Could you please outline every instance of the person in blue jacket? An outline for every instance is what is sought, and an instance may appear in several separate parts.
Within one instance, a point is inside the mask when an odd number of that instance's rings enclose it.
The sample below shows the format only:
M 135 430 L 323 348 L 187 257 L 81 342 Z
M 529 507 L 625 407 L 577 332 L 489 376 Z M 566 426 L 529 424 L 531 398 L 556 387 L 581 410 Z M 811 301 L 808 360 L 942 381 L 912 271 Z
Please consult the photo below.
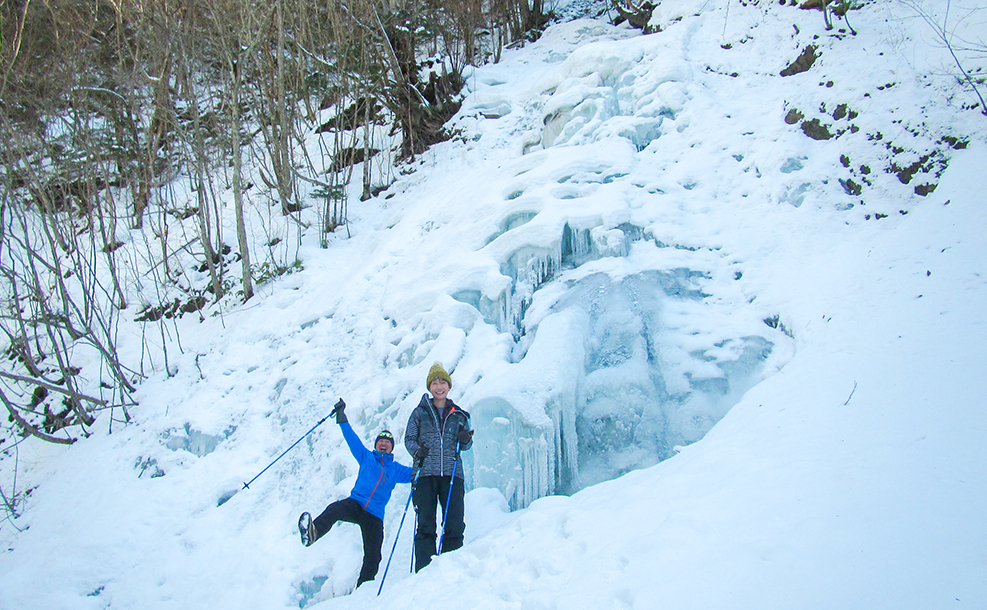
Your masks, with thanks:
M 383 518 L 386 505 L 396 484 L 412 482 L 413 469 L 396 462 L 393 455 L 394 439 L 390 431 L 384 430 L 376 437 L 373 451 L 366 448 L 346 419 L 344 403 L 335 409 L 337 422 L 340 426 L 346 443 L 359 465 L 358 476 L 349 497 L 329 504 L 321 514 L 313 520 L 308 512 L 303 512 L 299 519 L 298 524 L 302 544 L 308 547 L 329 531 L 334 524 L 340 521 L 357 524 L 361 529 L 364 551 L 364 559 L 357 586 L 374 579 L 377 573 L 382 556 L 381 551 L 383 540 Z

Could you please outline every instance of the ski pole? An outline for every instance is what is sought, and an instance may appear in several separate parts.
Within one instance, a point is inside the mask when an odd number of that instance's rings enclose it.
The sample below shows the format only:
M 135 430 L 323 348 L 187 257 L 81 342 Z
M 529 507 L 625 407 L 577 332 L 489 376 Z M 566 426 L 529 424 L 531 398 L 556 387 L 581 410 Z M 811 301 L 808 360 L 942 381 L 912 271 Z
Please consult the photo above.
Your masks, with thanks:
M 440 555 L 442 551 L 444 538 L 446 531 L 446 524 L 448 516 L 448 511 L 451 503 L 451 499 L 458 463 L 460 456 L 461 443 L 457 440 L 457 446 L 454 459 L 454 466 L 446 502 L 443 512 L 442 529 L 442 533 L 440 537 L 437 554 Z
M 418 508 L 416 505 L 416 519 L 411 557 L 411 564 L 409 573 L 413 574 L 415 570 L 416 554 L 416 543 L 418 528 L 417 518 L 418 514 Z
M 331 417 L 335 415 L 340 408 L 345 408 L 344 400 L 340 398 L 329 414 L 320 420 L 306 433 L 280 455 L 252 479 L 248 482 L 244 483 L 243 489 L 249 489 L 249 484 L 253 483 L 258 478 L 286 454 L 319 426 Z
M 385 568 L 377 594 L 378 597 L 381 593 L 389 568 L 392 559 L 396 548 L 407 512 L 412 500 L 412 498 L 421 470 L 420 465 L 411 484 L 411 492 L 405 507 L 389 557 Z

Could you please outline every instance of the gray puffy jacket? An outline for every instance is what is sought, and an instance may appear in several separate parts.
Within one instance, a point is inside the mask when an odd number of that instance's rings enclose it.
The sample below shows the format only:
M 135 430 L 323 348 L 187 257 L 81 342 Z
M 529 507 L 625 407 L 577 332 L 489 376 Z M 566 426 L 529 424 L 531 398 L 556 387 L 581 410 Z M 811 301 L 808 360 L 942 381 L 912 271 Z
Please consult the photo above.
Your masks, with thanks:
M 420 446 L 428 447 L 429 453 L 422 466 L 421 476 L 451 476 L 458 443 L 458 435 L 461 428 L 470 429 L 470 414 L 459 407 L 450 399 L 446 399 L 446 406 L 440 419 L 440 414 L 426 393 L 419 404 L 412 413 L 409 419 L 405 435 L 405 445 L 412 457 Z M 461 459 L 455 474 L 457 478 L 463 478 L 463 465 Z M 461 446 L 459 450 L 469 450 L 472 445 L 472 438 L 469 443 Z

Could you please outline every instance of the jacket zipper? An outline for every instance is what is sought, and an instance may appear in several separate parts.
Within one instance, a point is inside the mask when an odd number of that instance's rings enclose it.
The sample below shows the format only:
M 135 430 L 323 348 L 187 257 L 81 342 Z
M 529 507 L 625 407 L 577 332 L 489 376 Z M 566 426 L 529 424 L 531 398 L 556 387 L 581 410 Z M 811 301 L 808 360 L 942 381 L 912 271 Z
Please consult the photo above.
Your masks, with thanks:
M 371 491 L 365 504 L 363 508 L 366 510 L 376 491 L 379 487 L 380 483 L 384 480 L 385 476 L 384 464 L 383 463 L 383 457 L 381 461 L 381 472 L 378 480 L 374 487 Z
M 429 406 L 431 406 L 430 414 L 436 424 L 439 431 L 439 435 L 440 445 L 439 449 L 440 453 L 440 476 L 445 476 L 444 469 L 444 431 L 445 425 L 454 411 L 454 407 L 450 407 L 449 411 L 444 419 L 440 423 L 437 409 L 429 398 Z

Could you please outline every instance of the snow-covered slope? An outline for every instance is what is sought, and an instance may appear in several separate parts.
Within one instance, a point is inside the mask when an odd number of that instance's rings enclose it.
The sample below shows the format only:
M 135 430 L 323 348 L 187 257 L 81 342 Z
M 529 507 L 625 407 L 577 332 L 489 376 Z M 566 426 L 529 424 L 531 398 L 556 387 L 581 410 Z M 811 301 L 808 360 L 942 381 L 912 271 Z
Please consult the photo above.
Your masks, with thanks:
M 872 3 L 849 15 L 856 33 L 824 30 L 821 14 L 788 6 L 697 3 L 656 11 L 653 35 L 586 19 L 553 26 L 539 40 L 471 73 L 456 137 L 426 154 L 377 199 L 351 206 L 350 235 L 320 250 L 313 235 L 302 244 L 304 270 L 265 287 L 234 313 L 179 322 L 183 352 L 171 351 L 171 370 L 144 383 L 133 425 L 97 426 L 93 436 L 67 449 L 26 442 L 18 450 L 20 484 L 34 488 L 18 520 L 2 524 L 0 608 L 39 608 L 456 608 L 987 608 L 987 480 L 985 356 L 987 292 L 986 119 L 948 71 L 949 53 L 932 43 L 927 24 L 905 4 Z M 435 359 L 453 368 L 453 398 L 475 413 L 477 442 L 467 464 L 474 489 L 467 496 L 467 544 L 413 577 L 408 574 L 413 523 L 408 515 L 380 599 L 376 582 L 350 594 L 362 556 L 357 528 L 341 526 L 309 549 L 298 544 L 295 517 L 348 494 L 356 472 L 335 424 L 326 421 L 246 490 L 237 491 L 345 398 L 356 430 L 368 441 L 382 426 L 401 433 Z M 395 540 L 408 491 L 398 489 L 387 511 L 384 561 Z M 811 44 L 818 58 L 807 72 L 779 75 Z M 121 344 L 137 349 L 140 327 L 126 328 Z M 558 485 L 573 495 L 540 497 Z

